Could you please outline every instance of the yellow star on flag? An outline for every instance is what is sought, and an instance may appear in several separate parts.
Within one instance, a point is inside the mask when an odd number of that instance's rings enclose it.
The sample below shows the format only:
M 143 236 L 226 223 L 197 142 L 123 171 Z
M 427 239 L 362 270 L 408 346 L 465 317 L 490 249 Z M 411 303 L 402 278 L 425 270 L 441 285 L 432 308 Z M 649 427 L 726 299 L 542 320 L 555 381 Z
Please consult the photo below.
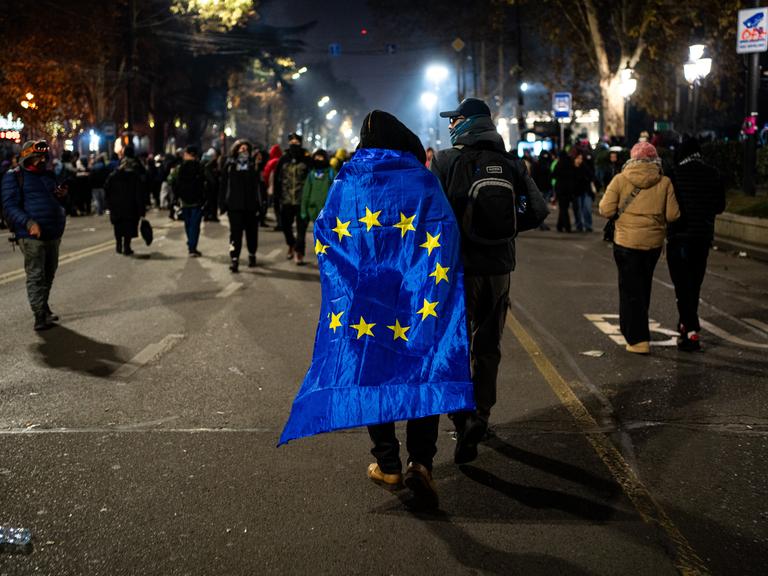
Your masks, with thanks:
M 374 213 L 366 206 L 366 215 L 364 218 L 360 218 L 359 221 L 365 223 L 367 226 L 367 231 L 370 231 L 373 226 L 381 226 L 378 218 L 382 211 L 378 211 Z
M 324 245 L 320 242 L 319 238 L 316 242 L 314 250 L 316 255 L 325 254 L 327 254 L 327 248 L 329 247 L 328 245 Z
M 337 217 L 336 218 L 337 227 L 331 230 L 336 233 L 337 233 L 339 237 L 339 241 L 342 241 L 343 237 L 347 236 L 351 237 L 353 235 L 348 231 L 348 227 L 351 221 L 343 222 Z
M 343 326 L 340 320 L 341 316 L 345 313 L 342 311 L 337 314 L 330 312 L 331 319 L 329 327 L 331 329 L 336 333 L 336 329 Z
M 427 316 L 433 316 L 437 317 L 435 309 L 439 302 L 430 302 L 424 299 L 424 304 L 422 308 L 416 312 L 422 315 L 422 321 L 426 320 Z
M 419 246 L 428 250 L 428 255 L 431 255 L 432 250 L 436 248 L 441 246 L 438 241 L 441 234 L 439 233 L 435 236 L 433 236 L 427 232 L 427 241 Z
M 415 232 L 416 228 L 412 225 L 416 215 L 415 214 L 409 218 L 407 217 L 401 212 L 400 214 L 401 220 L 398 224 L 392 226 L 401 229 L 401 237 L 405 237 L 406 233 L 410 230 Z
M 354 325 L 349 326 L 357 330 L 357 339 L 360 339 L 363 335 L 374 336 L 372 329 L 376 324 L 374 323 L 366 323 L 363 317 L 361 315 L 359 323 Z
M 405 341 L 409 341 L 405 334 L 411 328 L 408 326 L 401 326 L 398 319 L 396 319 L 395 325 L 386 327 L 394 332 L 393 339 L 396 340 L 399 338 Z
M 441 266 L 440 263 L 436 263 L 436 267 L 434 272 L 429 275 L 430 277 L 434 277 L 436 286 L 442 280 L 449 282 L 447 274 L 450 268 Z

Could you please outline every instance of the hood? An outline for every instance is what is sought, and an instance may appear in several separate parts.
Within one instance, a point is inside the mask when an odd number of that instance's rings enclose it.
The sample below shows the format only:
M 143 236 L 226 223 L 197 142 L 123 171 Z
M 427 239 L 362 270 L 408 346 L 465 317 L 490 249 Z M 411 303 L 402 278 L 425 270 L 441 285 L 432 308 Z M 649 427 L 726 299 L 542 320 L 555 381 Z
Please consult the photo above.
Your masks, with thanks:
M 502 138 L 498 133 L 491 117 L 485 116 L 479 116 L 474 119 L 473 124 L 468 131 L 457 138 L 456 144 L 468 146 L 476 145 L 481 142 L 489 142 L 496 148 L 500 150 L 507 151 Z
M 365 117 L 360 132 L 360 149 L 369 148 L 395 150 L 412 153 L 423 165 L 426 160 L 426 153 L 418 137 L 393 115 L 379 110 L 373 110 Z
M 138 169 L 139 162 L 135 158 L 125 157 L 120 161 L 119 168 L 120 170 L 129 171 L 134 171 Z
M 334 156 L 336 158 L 340 160 L 345 161 L 347 158 L 347 153 L 346 149 L 342 148 L 338 148 Z
M 644 189 L 650 188 L 657 184 L 662 179 L 662 170 L 658 163 L 653 161 L 630 161 L 625 166 L 622 172 L 630 183 L 637 188 Z
M 269 158 L 270 160 L 274 160 L 278 159 L 283 155 L 283 151 L 279 145 L 275 144 L 270 148 L 269 153 Z
M 233 158 L 237 158 L 238 154 L 238 150 L 242 144 L 246 144 L 248 151 L 248 155 L 250 156 L 253 150 L 252 144 L 247 140 L 242 139 L 235 141 L 230 150 L 230 156 Z

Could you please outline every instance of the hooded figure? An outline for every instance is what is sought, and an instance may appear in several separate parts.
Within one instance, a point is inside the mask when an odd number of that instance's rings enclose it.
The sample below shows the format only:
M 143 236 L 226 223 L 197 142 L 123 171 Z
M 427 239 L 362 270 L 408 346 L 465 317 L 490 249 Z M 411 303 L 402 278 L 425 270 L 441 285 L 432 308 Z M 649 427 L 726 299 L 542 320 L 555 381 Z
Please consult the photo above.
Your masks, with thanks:
M 458 224 L 437 180 L 424 166 L 425 152 L 418 138 L 391 114 L 375 110 L 363 120 L 359 148 L 334 181 L 324 207 L 315 224 L 315 252 L 318 258 L 323 296 L 311 367 L 297 396 L 280 442 L 326 431 L 368 425 L 376 461 L 368 467 L 368 478 L 391 488 L 404 481 L 425 506 L 437 507 L 437 496 L 431 472 L 438 434 L 439 414 L 474 408 L 469 359 Z M 394 421 L 407 420 L 408 467 L 404 479 Z
M 631 149 L 631 158 L 625 165 L 621 173 L 612 180 L 599 204 L 600 215 L 611 219 L 621 212 L 615 222 L 614 257 L 618 269 L 620 301 L 620 325 L 622 334 L 627 342 L 626 351 L 642 354 L 650 353 L 650 337 L 648 319 L 653 273 L 664 242 L 667 224 L 680 218 L 680 211 L 670 179 L 662 174 L 661 161 L 654 146 L 647 142 L 639 142 Z
M 242 237 L 245 232 L 249 256 L 248 267 L 255 267 L 258 241 L 259 215 L 261 211 L 260 184 L 259 176 L 256 170 L 252 153 L 253 147 L 248 140 L 237 140 L 232 147 L 221 177 L 220 206 L 221 213 L 228 213 L 230 224 L 230 270 L 236 274 L 239 269 L 239 258 L 242 246 Z
M 315 221 L 325 204 L 328 192 L 335 175 L 335 171 L 330 167 L 327 152 L 322 149 L 318 149 L 313 154 L 313 167 L 305 183 L 302 195 L 302 200 L 301 215 L 302 219 Z
M 117 170 L 108 177 L 104 185 L 106 202 L 110 212 L 110 220 L 113 225 L 116 244 L 116 252 L 128 256 L 132 255 L 131 240 L 138 236 L 138 229 L 139 221 L 146 214 L 145 197 L 145 171 L 135 156 L 133 147 L 127 146 L 123 151 L 123 157 Z

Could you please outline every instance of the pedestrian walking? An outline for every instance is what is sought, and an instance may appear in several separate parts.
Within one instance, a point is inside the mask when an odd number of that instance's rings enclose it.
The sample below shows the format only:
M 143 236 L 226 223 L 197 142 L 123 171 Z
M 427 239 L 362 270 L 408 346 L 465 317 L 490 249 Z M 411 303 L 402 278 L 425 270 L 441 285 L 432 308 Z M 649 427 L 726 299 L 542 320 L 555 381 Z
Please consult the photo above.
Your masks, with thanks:
M 258 177 L 259 193 L 261 208 L 259 218 L 260 227 L 269 227 L 266 220 L 269 206 L 269 199 L 267 187 L 263 178 L 263 173 L 269 158 L 268 152 L 266 150 L 254 148 L 252 155 L 254 164 Z
M 203 211 L 203 206 L 206 196 L 206 186 L 205 177 L 201 163 L 198 159 L 199 153 L 195 146 L 189 145 L 183 151 L 183 159 L 173 181 L 174 196 L 180 201 L 182 217 L 184 221 L 189 256 L 198 257 L 202 255 L 198 248 Z
M 459 464 L 473 461 L 477 456 L 477 446 L 486 434 L 492 409 L 496 402 L 498 369 L 501 357 L 500 345 L 509 302 L 510 274 L 515 268 L 515 235 L 499 234 L 493 242 L 477 237 L 470 237 L 466 226 L 462 225 L 462 254 L 464 266 L 466 303 L 471 355 L 471 369 L 477 411 L 452 414 L 458 441 L 453 459 Z M 459 222 L 463 222 L 469 208 L 475 206 L 467 198 L 478 178 L 488 178 L 487 185 L 503 180 L 507 188 L 487 188 L 496 193 L 498 206 L 487 205 L 476 213 L 489 215 L 484 222 L 478 221 L 478 234 L 490 234 L 492 230 L 508 230 L 514 227 L 514 217 L 507 219 L 504 214 L 515 214 L 514 196 L 507 189 L 512 188 L 517 195 L 525 195 L 537 217 L 537 227 L 547 215 L 546 202 L 520 160 L 506 151 L 503 140 L 497 131 L 486 103 L 476 97 L 463 100 L 457 109 L 440 113 L 441 117 L 448 118 L 452 147 L 438 152 L 432 161 L 431 170 L 439 179 Z
M 558 210 L 558 216 L 556 228 L 558 232 L 563 232 L 570 233 L 572 230 L 569 210 L 574 201 L 574 184 L 575 184 L 573 159 L 567 152 L 561 151 L 556 160 L 552 165 L 552 173 L 553 183 Z
M 594 185 L 594 178 L 592 170 L 583 153 L 579 152 L 573 159 L 573 172 L 572 170 L 573 183 L 572 187 L 574 202 L 573 207 L 575 215 L 575 224 L 577 231 L 584 232 L 593 232 L 592 208 L 595 196 Z
M 25 142 L 22 147 L 19 166 L 9 171 L 3 176 L 1 199 L 4 213 L 24 256 L 28 300 L 34 316 L 34 330 L 39 331 L 52 327 L 58 319 L 49 306 L 49 298 L 58 264 L 60 242 L 66 225 L 66 215 L 64 204 L 66 188 L 57 186 L 54 174 L 46 168 L 49 157 L 49 147 L 45 140 Z
M 132 239 L 138 237 L 139 222 L 146 212 L 146 174 L 143 167 L 135 156 L 135 152 L 133 146 L 126 146 L 122 152 L 122 157 L 118 169 L 109 176 L 104 184 L 106 201 L 110 212 L 110 220 L 113 226 L 117 253 L 132 256 L 134 252 L 131 247 Z
M 230 242 L 229 247 L 230 271 L 236 274 L 239 270 L 239 259 L 242 247 L 242 237 L 245 232 L 248 254 L 248 267 L 256 267 L 256 254 L 258 246 L 259 220 L 261 209 L 259 174 L 256 170 L 252 156 L 252 144 L 246 140 L 238 140 L 233 144 L 229 157 L 222 173 L 220 200 L 220 209 L 222 214 L 227 213 L 230 225 Z
M 630 159 L 624 166 L 621 173 L 614 177 L 599 204 L 600 215 L 610 219 L 619 214 L 615 222 L 615 233 L 613 250 L 618 272 L 620 307 L 620 329 L 627 343 L 626 350 L 633 353 L 650 354 L 650 336 L 648 318 L 654 270 L 663 246 L 667 224 L 676 221 L 680 216 L 680 211 L 670 179 L 662 174 L 661 161 L 654 146 L 647 142 L 638 142 L 631 150 Z
M 280 160 L 282 158 L 283 152 L 279 145 L 275 144 L 270 148 L 269 157 L 262 172 L 262 180 L 266 186 L 268 198 L 272 204 L 276 223 L 273 231 L 281 231 L 280 220 L 280 205 L 279 198 L 274 191 L 274 177 L 275 171 Z
M 280 198 L 280 222 L 288 248 L 287 259 L 291 260 L 295 257 L 297 262 L 302 262 L 305 254 L 305 238 L 307 226 L 307 222 L 300 217 L 301 200 L 304 184 L 311 168 L 311 159 L 308 152 L 302 147 L 302 136 L 293 132 L 289 137 L 289 148 L 278 163 L 275 170 L 274 183 L 274 194 Z M 294 235 L 294 221 L 296 225 L 296 234 Z
M 677 325 L 678 332 L 677 347 L 683 351 L 695 351 L 701 348 L 699 334 L 701 327 L 698 315 L 699 297 L 706 270 L 708 257 L 714 234 L 715 216 L 725 210 L 725 190 L 718 171 L 704 162 L 698 140 L 687 137 L 675 150 L 676 167 L 672 179 L 676 198 L 680 207 L 681 217 L 667 227 L 667 262 L 671 278 L 675 287 L 676 301 L 679 315 Z
M 218 211 L 220 203 L 221 177 L 221 171 L 219 153 L 215 148 L 211 148 L 203 155 L 202 162 L 206 183 L 206 196 L 203 211 L 203 220 L 207 222 L 219 222 Z
M 107 208 L 106 199 L 105 184 L 108 177 L 110 175 L 107 168 L 106 157 L 102 154 L 95 159 L 89 174 L 91 190 L 92 190 L 92 199 L 98 216 L 102 216 Z
M 314 222 L 323 208 L 325 204 L 329 190 L 335 176 L 334 170 L 330 166 L 328 155 L 326 151 L 322 149 L 317 149 L 312 156 L 313 167 L 308 176 L 303 188 L 301 210 L 301 219 L 307 223 L 311 221 Z M 297 265 L 303 265 L 305 260 L 297 258 Z

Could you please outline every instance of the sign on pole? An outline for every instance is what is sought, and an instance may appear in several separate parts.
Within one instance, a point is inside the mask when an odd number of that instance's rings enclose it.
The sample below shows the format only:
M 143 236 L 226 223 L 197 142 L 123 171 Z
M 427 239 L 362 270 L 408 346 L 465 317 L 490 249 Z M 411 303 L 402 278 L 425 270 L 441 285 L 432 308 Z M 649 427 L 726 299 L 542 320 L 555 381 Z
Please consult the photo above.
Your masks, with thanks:
M 768 17 L 768 7 L 762 7 L 760 8 L 746 9 L 738 11 L 737 53 L 741 54 L 750 53 L 764 52 L 768 51 L 768 32 L 766 28 Z
M 328 48 L 329 50 L 329 55 L 332 57 L 337 57 L 341 55 L 342 49 L 342 48 L 340 43 L 331 43 Z
M 568 92 L 559 92 L 553 94 L 553 108 L 556 119 L 567 118 L 571 117 L 572 107 L 572 94 Z

